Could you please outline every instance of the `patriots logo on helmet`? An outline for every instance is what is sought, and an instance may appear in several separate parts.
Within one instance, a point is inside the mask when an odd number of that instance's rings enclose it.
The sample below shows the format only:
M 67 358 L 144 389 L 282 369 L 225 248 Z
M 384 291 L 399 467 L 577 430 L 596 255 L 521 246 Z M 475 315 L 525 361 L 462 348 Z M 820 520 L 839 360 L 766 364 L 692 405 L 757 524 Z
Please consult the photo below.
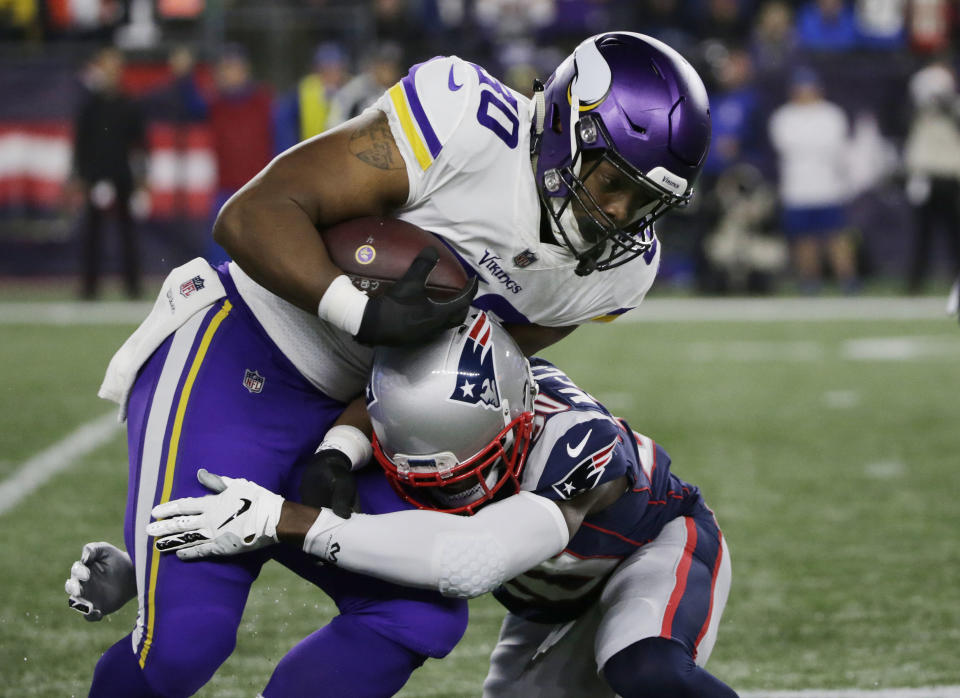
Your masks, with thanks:
M 376 394 L 375 396 L 372 380 L 366 384 L 365 391 L 365 402 L 368 409 L 372 407 L 378 400 Z
M 499 409 L 501 403 L 497 384 L 492 347 L 492 329 L 488 316 L 481 311 L 474 319 L 467 333 L 467 338 L 463 345 L 459 359 L 456 386 L 448 399 L 480 406 L 490 409 Z
M 554 492 L 565 501 L 597 486 L 602 478 L 606 467 L 612 461 L 614 450 L 621 439 L 618 435 L 612 442 L 591 454 L 582 460 L 559 481 L 552 485 Z

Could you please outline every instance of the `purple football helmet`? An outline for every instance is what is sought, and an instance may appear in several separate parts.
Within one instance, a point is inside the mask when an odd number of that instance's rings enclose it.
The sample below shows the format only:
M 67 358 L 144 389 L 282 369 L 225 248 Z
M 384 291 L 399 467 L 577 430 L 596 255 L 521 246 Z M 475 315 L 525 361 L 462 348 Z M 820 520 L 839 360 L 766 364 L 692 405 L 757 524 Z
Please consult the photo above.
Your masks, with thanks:
M 630 32 L 609 32 L 587 39 L 557 68 L 544 87 L 543 133 L 534 138 L 537 186 L 540 198 L 552 219 L 554 232 L 579 260 L 577 273 L 583 275 L 616 267 L 650 250 L 653 244 L 653 222 L 671 208 L 688 203 L 707 154 L 711 135 L 711 120 L 706 89 L 693 67 L 673 49 L 652 37 Z M 584 183 L 603 161 L 611 164 L 644 194 L 645 204 L 636 210 L 627 224 L 618 226 L 601 208 Z

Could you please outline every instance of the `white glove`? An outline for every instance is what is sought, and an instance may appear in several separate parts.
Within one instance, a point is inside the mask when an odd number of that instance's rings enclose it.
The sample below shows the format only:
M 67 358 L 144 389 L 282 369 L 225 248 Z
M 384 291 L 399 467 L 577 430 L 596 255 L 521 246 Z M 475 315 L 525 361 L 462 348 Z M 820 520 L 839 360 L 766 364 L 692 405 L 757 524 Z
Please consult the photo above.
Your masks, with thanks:
M 68 601 L 69 607 L 79 612 L 89 621 L 99 621 L 104 616 L 116 611 L 128 601 L 135 597 L 137 592 L 135 569 L 129 554 L 106 542 L 92 542 L 84 545 L 80 560 L 74 562 L 71 568 L 70 578 L 66 580 L 65 590 L 69 597 Z
M 162 552 L 176 551 L 181 560 L 197 559 L 214 555 L 232 555 L 250 551 L 278 542 L 276 528 L 284 501 L 282 497 L 248 480 L 217 476 L 201 468 L 196 477 L 204 486 L 218 494 L 195 498 L 182 498 L 158 505 L 151 510 L 153 517 L 160 520 L 149 523 L 146 528 L 147 535 L 156 537 L 156 549 Z

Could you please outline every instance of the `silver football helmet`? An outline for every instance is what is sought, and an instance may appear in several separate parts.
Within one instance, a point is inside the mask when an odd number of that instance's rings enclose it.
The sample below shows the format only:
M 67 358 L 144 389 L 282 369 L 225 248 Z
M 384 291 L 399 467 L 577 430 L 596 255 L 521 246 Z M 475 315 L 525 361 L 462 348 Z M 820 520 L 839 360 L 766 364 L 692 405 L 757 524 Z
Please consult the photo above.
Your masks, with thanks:
M 397 492 L 414 506 L 452 513 L 471 513 L 502 491 L 510 495 L 519 490 L 519 477 L 531 438 L 536 387 L 526 358 L 508 333 L 482 311 L 471 314 L 462 326 L 449 330 L 428 345 L 415 347 L 377 348 L 367 392 L 367 408 L 374 428 L 374 454 Z

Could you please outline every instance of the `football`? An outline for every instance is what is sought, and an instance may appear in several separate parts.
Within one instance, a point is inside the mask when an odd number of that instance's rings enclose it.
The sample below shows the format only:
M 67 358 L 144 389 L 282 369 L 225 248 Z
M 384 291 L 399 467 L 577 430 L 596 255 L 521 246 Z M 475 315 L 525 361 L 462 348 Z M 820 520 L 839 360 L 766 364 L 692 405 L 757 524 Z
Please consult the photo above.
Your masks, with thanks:
M 322 232 L 322 238 L 332 260 L 353 282 L 355 287 L 373 297 L 385 292 L 405 273 L 416 256 L 424 248 L 430 246 L 438 251 L 439 261 L 427 279 L 428 296 L 435 300 L 446 300 L 456 295 L 467 282 L 467 275 L 455 255 L 434 235 L 413 224 L 393 218 L 365 217 L 350 220 L 334 225 Z

